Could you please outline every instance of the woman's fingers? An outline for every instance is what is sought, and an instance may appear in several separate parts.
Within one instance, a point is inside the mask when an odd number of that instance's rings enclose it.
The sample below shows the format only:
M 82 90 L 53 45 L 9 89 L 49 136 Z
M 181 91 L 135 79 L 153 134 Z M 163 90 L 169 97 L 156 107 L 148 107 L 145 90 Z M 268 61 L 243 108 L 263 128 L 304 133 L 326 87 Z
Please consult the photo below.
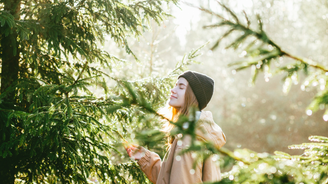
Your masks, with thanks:
M 131 156 L 132 150 L 136 149 L 135 148 L 130 146 L 124 146 L 124 147 L 127 152 L 129 156 Z
M 128 148 L 126 150 L 129 156 L 131 157 L 131 150 L 132 149 Z
M 123 145 L 127 152 L 127 153 L 131 159 L 135 160 L 139 160 L 140 159 L 144 156 L 145 152 L 144 148 L 136 144 L 129 144 L 128 142 L 124 142 Z

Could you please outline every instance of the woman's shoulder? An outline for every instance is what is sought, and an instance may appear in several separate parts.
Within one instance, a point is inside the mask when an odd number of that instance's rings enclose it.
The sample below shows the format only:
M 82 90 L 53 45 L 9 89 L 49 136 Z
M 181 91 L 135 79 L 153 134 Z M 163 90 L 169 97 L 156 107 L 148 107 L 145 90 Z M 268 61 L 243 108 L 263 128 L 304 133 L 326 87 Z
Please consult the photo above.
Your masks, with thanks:
M 201 116 L 209 118 L 213 118 L 212 113 L 211 111 L 201 111 Z
M 214 124 L 213 116 L 211 111 L 201 111 L 199 116 L 199 123 L 204 122 L 213 122 Z
M 202 111 L 199 119 L 197 123 L 198 128 L 197 129 L 196 134 L 199 139 L 205 141 L 209 141 L 214 142 L 215 146 L 220 148 L 221 147 L 225 144 L 226 140 L 225 135 L 222 130 L 221 127 L 214 122 L 212 114 L 210 111 Z

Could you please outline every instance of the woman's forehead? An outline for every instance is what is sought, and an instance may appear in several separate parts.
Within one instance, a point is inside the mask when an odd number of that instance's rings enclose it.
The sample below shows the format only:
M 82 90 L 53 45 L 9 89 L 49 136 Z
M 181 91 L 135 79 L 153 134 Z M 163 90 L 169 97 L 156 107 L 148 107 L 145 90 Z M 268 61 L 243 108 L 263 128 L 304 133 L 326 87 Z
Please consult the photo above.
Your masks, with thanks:
M 185 78 L 181 77 L 177 80 L 177 84 L 183 84 L 187 86 L 188 84 L 188 82 Z

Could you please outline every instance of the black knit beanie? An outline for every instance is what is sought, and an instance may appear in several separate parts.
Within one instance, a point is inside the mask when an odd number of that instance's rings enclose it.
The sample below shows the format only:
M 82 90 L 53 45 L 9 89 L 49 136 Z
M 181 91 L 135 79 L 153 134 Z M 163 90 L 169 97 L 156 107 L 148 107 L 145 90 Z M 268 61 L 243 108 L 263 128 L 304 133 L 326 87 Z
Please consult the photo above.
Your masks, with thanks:
M 192 71 L 186 71 L 185 73 L 181 74 L 178 78 L 182 77 L 186 79 L 188 82 L 192 90 L 195 95 L 199 105 L 199 109 L 201 110 L 205 108 L 210 100 L 213 94 L 214 86 L 214 80 L 211 78 L 203 74 Z

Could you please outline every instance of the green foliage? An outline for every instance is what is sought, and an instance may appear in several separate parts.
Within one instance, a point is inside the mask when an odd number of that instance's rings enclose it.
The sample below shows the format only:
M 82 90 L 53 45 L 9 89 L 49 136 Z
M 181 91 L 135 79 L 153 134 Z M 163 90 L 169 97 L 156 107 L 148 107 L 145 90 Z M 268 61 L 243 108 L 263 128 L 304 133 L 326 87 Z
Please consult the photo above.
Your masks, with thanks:
M 113 165 L 109 173 L 111 173 L 110 176 L 110 180 L 107 181 L 107 183 L 150 183 L 150 182 L 146 176 L 144 175 L 139 166 L 136 162 L 131 162 L 122 164 L 114 165 Z
M 130 133 L 126 127 L 138 125 L 137 130 L 144 128 L 141 123 L 147 119 L 155 118 L 154 113 L 166 100 L 165 96 L 169 89 L 172 81 L 172 77 L 182 70 L 182 67 L 193 59 L 194 55 L 181 62 L 173 72 L 162 78 L 129 81 L 118 79 L 112 71 L 122 60 L 103 50 L 101 46 L 105 40 L 110 39 L 127 52 L 134 55 L 128 45 L 127 38 L 140 36 L 147 27 L 151 19 L 158 23 L 170 15 L 163 11 L 163 5 L 170 3 L 177 4 L 176 0 L 150 1 L 84 0 L 80 1 L 66 0 L 58 1 L 4 1 L 0 7 L 0 29 L 1 49 L 10 48 L 9 57 L 1 54 L 2 70 L 7 63 L 15 60 L 18 64 L 17 68 L 10 68 L 12 74 L 17 72 L 17 76 L 7 76 L 6 72 L 1 74 L 2 82 L 0 100 L 0 114 L 1 118 L 0 129 L 1 134 L 0 155 L 0 178 L 9 178 L 3 182 L 13 183 L 15 178 L 25 182 L 50 183 L 58 182 L 67 183 L 87 183 L 90 177 L 95 177 L 104 182 L 111 180 L 120 183 L 140 182 L 144 183 L 149 182 L 134 163 L 127 163 L 124 159 L 125 150 L 120 149 L 121 143 Z M 103 90 L 104 94 L 101 98 L 96 96 L 91 91 L 95 88 Z M 12 43 L 5 42 L 7 38 L 13 39 Z
M 294 145 L 289 147 L 292 149 L 305 149 L 303 156 L 290 156 L 289 154 L 277 151 L 275 157 L 265 153 L 258 153 L 247 150 L 235 150 L 234 155 L 248 160 L 251 163 L 247 164 L 239 161 L 235 164 L 230 172 L 224 173 L 225 179 L 217 183 L 290 183 L 327 183 L 328 174 L 326 169 L 327 161 L 326 159 L 327 155 L 327 150 L 326 137 L 315 136 L 311 136 L 309 140 L 321 143 L 304 143 L 301 145 Z

